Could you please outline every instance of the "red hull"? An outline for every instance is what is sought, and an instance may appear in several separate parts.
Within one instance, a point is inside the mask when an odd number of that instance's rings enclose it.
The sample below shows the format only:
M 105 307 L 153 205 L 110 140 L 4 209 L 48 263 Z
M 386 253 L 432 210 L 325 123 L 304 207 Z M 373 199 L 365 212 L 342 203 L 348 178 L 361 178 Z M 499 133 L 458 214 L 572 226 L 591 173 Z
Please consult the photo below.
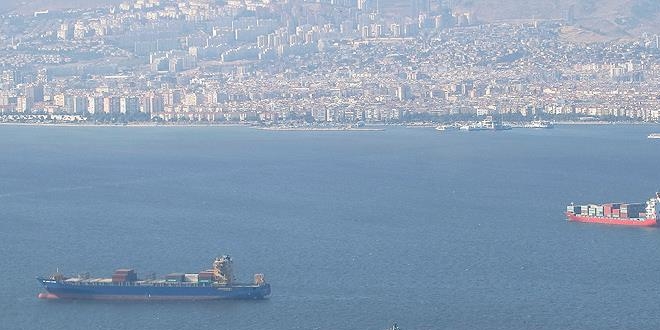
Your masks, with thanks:
M 571 212 L 566 212 L 569 221 L 583 222 L 588 223 L 596 223 L 617 225 L 634 226 L 640 226 L 647 227 L 656 226 L 656 218 L 644 218 L 640 219 L 628 218 L 617 218 L 605 217 L 587 216 L 577 215 Z

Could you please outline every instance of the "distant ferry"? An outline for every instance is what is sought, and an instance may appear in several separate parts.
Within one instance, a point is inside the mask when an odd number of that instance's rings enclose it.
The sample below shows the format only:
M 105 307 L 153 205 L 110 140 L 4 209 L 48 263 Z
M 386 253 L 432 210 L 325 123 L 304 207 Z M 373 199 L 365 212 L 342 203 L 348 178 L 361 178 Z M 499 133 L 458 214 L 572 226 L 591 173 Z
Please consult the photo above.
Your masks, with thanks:
M 485 119 L 479 122 L 472 124 L 461 126 L 459 130 L 472 131 L 481 131 L 488 130 L 492 131 L 509 130 L 513 128 L 509 125 L 504 124 L 499 121 L 494 120 L 492 116 L 487 116 Z
M 567 207 L 566 214 L 569 221 L 632 226 L 655 226 L 657 222 L 658 214 L 656 206 L 660 201 L 660 192 L 645 203 L 608 203 L 600 205 L 595 204 L 577 205 L 572 204 Z
M 37 295 L 42 299 L 81 299 L 104 300 L 207 300 L 230 299 L 263 299 L 269 296 L 271 292 L 270 285 L 265 282 L 263 274 L 254 274 L 254 283 L 235 283 L 232 270 L 232 259 L 228 256 L 221 256 L 214 260 L 212 269 L 207 270 L 196 273 L 175 273 L 169 274 L 163 279 L 138 279 L 136 272 L 132 269 L 117 269 L 111 278 L 94 278 L 82 275 L 68 277 L 58 273 L 48 277 L 41 277 L 37 278 L 47 292 Z
M 647 138 L 652 139 L 660 139 L 660 133 L 653 133 L 647 136 L 649 137 Z

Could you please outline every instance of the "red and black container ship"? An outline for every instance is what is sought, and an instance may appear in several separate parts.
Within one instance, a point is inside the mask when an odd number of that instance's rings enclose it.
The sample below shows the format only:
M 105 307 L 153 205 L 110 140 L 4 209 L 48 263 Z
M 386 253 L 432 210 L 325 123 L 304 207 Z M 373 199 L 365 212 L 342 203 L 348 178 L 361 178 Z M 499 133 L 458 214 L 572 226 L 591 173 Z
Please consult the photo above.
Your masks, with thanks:
M 658 211 L 656 206 L 660 203 L 660 193 L 656 193 L 656 195 L 644 203 L 616 203 L 596 204 L 576 205 L 572 204 L 567 207 L 566 214 L 569 221 L 618 225 L 635 226 L 656 226 L 658 217 Z

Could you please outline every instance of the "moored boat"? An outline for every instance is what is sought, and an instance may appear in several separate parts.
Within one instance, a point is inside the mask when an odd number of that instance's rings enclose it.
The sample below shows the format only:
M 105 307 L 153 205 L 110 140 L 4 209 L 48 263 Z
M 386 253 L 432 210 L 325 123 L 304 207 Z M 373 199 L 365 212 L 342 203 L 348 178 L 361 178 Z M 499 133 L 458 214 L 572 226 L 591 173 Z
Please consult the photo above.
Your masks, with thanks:
M 435 130 L 442 131 L 448 131 L 457 130 L 459 127 L 455 125 L 440 125 L 435 127 Z
M 461 125 L 460 130 L 471 131 L 483 131 L 487 130 L 491 131 L 493 130 L 497 131 L 504 130 L 509 130 L 513 128 L 509 125 L 505 124 L 498 120 L 494 120 L 492 116 L 487 116 L 486 118 L 479 122 L 462 126 Z
M 535 120 L 526 125 L 523 126 L 526 128 L 541 128 L 546 129 L 555 127 L 553 123 L 549 121 L 539 120 Z

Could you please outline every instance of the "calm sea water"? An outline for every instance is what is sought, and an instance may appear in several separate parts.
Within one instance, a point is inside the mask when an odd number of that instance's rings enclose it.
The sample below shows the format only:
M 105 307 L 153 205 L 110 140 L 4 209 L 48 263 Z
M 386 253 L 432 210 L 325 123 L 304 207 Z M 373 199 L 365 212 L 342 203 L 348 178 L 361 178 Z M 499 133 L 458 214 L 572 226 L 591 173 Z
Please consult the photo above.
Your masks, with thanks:
M 432 129 L 391 128 L 381 132 L 278 132 L 219 127 L 34 127 L 0 126 L 0 254 L 3 260 L 0 293 L 2 329 L 384 329 L 396 320 L 403 329 L 658 329 L 660 325 L 660 230 L 567 223 L 562 213 L 569 202 L 643 201 L 660 188 L 660 142 L 645 137 L 658 126 L 561 126 L 551 130 L 518 129 L 505 132 L 438 132 Z M 253 273 L 263 272 L 273 288 L 273 298 L 263 301 L 201 302 L 125 302 L 43 301 L 35 298 L 41 290 L 34 277 L 59 270 L 70 275 L 87 271 L 99 276 L 109 276 L 115 268 L 132 267 L 143 273 L 153 271 L 159 274 L 207 269 L 215 255 L 232 254 L 239 279 L 250 281 Z

